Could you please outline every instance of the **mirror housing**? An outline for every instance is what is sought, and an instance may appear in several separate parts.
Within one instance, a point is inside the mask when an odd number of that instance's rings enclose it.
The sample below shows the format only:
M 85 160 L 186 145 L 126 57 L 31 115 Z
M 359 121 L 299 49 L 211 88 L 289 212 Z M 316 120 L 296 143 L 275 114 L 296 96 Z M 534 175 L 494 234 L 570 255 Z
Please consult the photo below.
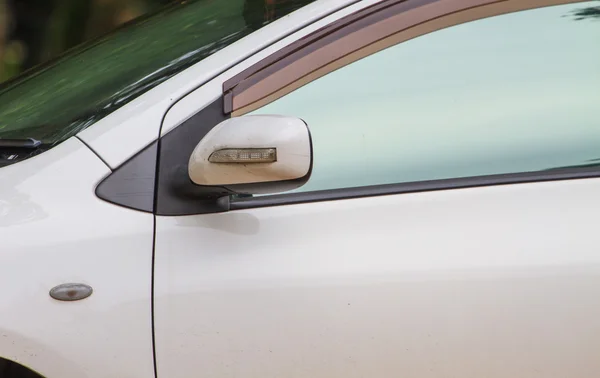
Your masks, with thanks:
M 295 189 L 307 182 L 312 170 L 312 143 L 308 127 L 301 119 L 276 115 L 249 115 L 225 120 L 213 128 L 196 146 L 189 159 L 188 170 L 189 177 L 194 184 L 202 186 L 223 187 L 235 193 L 254 194 L 275 193 Z

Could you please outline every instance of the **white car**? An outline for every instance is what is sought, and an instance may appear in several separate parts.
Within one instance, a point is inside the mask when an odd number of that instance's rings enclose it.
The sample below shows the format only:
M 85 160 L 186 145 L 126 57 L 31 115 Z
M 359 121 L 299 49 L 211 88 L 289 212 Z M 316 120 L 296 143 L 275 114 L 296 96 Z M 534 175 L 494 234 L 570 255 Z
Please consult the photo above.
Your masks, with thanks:
M 592 378 L 600 376 L 600 28 L 598 1 L 534 0 L 295 0 L 275 9 L 272 0 L 255 10 L 241 0 L 178 2 L 1 86 L 0 98 L 0 378 L 102 378 L 461 377 Z

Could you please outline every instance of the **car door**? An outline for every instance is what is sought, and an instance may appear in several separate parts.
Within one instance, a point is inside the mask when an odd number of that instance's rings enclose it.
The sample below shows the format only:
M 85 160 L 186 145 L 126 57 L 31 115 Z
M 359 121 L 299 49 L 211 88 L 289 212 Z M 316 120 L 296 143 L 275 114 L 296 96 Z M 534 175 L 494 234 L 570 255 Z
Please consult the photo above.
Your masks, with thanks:
M 596 228 L 598 211 L 600 128 L 597 117 L 600 50 L 593 47 L 600 34 L 600 25 L 587 16 L 597 11 L 597 2 L 549 1 L 519 1 L 385 0 L 319 21 L 309 35 L 282 41 L 267 53 L 231 69 L 176 103 L 165 116 L 159 148 L 154 267 L 154 322 L 157 377 L 441 377 L 589 377 L 599 374 L 600 322 L 600 258 Z M 228 119 L 274 114 L 304 119 L 311 132 L 313 165 L 307 184 L 283 194 L 219 194 L 191 183 L 188 162 L 196 145 L 216 126 Z

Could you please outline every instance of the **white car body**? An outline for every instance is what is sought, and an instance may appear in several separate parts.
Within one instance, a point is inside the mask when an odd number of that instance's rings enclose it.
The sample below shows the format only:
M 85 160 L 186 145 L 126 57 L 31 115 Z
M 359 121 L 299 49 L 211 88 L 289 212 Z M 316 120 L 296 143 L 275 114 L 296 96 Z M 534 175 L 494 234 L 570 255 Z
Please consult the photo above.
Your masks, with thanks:
M 597 377 L 600 373 L 600 237 L 594 220 L 600 213 L 600 178 L 529 182 L 393 194 L 242 209 L 210 214 L 171 215 L 143 212 L 109 203 L 95 195 L 98 184 L 150 144 L 173 131 L 222 95 L 223 83 L 259 61 L 331 23 L 380 2 L 376 0 L 319 0 L 250 34 L 160 84 L 49 151 L 0 170 L 0 356 L 51 378 L 234 377 Z M 91 297 L 73 302 L 56 301 L 47 294 L 53 287 L 66 283 L 83 283 L 94 288 Z

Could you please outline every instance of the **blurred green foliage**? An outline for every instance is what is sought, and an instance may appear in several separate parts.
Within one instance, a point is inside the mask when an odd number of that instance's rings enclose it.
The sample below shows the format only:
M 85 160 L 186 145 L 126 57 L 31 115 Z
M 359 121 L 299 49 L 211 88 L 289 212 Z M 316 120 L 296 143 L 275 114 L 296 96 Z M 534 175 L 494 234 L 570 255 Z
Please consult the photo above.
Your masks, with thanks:
M 157 9 L 172 0 L 0 0 L 0 82 L 8 79 L 27 69 L 44 62 L 85 41 L 106 33 L 119 25 L 143 14 Z

